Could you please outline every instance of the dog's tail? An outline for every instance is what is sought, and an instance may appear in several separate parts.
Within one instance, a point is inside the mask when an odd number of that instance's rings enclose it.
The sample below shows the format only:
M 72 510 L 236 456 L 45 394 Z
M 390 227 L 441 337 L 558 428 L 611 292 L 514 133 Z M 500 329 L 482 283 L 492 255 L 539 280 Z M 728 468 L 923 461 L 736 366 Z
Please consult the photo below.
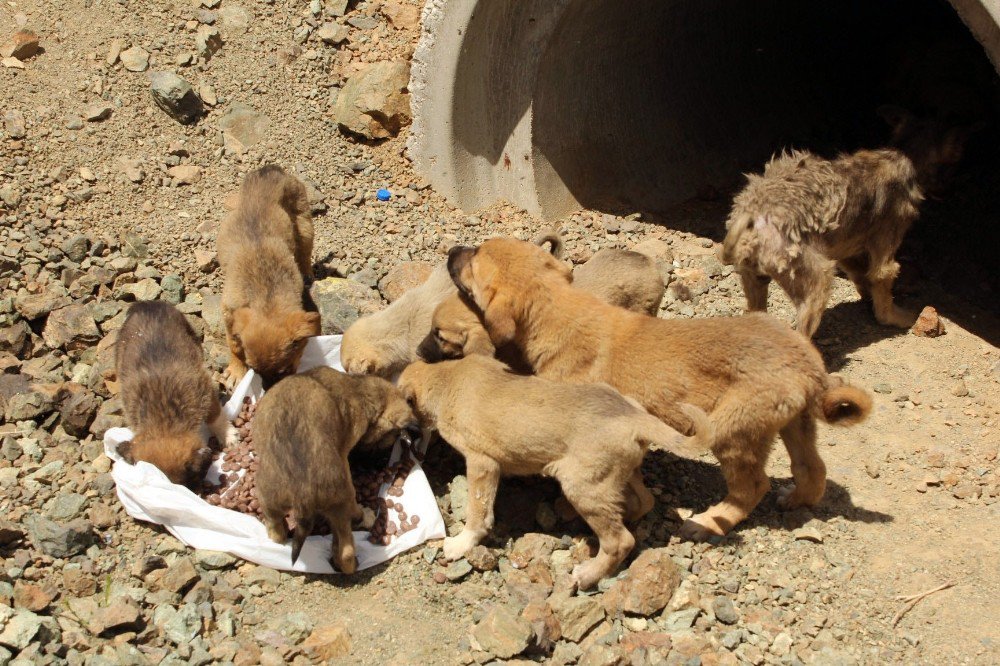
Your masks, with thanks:
M 714 427 L 708 415 L 701 409 L 691 404 L 681 403 L 678 407 L 692 420 L 691 435 L 687 437 L 672 428 L 656 417 L 647 413 L 642 419 L 641 425 L 637 433 L 637 439 L 647 448 L 654 445 L 661 450 L 666 450 L 678 455 L 689 457 L 697 457 L 705 451 L 711 449 L 714 438 Z
M 564 242 L 562 237 L 558 230 L 554 229 L 550 229 L 542 232 L 535 238 L 534 243 L 542 248 L 548 242 L 550 246 L 550 253 L 557 259 L 561 258 L 564 248 Z
M 746 231 L 752 227 L 753 223 L 753 218 L 749 213 L 743 212 L 738 214 L 727 223 L 727 234 L 723 242 L 719 256 L 720 261 L 727 265 L 736 263 L 735 250 L 741 238 Z
M 306 538 L 312 533 L 314 525 L 314 520 L 312 516 L 297 512 L 296 519 L 296 525 L 292 535 L 292 542 L 291 561 L 293 565 L 296 563 Z
M 873 403 L 871 395 L 862 389 L 848 384 L 840 377 L 830 376 L 825 391 L 818 397 L 816 415 L 828 424 L 842 426 L 851 426 L 860 423 L 866 419 L 871 411 Z

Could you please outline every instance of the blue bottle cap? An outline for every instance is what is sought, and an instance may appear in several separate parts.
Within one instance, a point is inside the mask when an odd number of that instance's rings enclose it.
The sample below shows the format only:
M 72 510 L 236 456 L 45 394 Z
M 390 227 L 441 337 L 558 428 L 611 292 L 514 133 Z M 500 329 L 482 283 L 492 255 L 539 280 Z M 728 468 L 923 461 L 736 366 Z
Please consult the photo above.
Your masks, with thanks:
M 379 201 L 389 201 L 391 197 L 391 194 L 389 190 L 384 188 L 377 190 L 376 196 Z

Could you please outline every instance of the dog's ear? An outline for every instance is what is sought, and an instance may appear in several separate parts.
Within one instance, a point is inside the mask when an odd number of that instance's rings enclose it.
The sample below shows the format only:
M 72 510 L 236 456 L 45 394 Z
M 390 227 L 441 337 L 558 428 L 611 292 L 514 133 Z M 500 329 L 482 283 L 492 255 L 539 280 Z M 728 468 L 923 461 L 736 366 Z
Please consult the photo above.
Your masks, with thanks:
M 293 339 L 297 342 L 305 339 L 309 337 L 320 335 L 321 331 L 321 321 L 319 313 L 313 312 L 301 312 L 294 315 L 295 321 L 290 328 L 293 332 Z
M 125 441 L 118 444 L 117 449 L 118 454 L 129 464 L 134 465 L 135 461 L 133 449 L 133 441 L 129 440 L 130 441 Z
M 913 118 L 912 113 L 905 109 L 896 105 L 887 104 L 879 106 L 875 112 L 885 121 L 894 132 L 898 132 L 904 128 Z
M 490 339 L 489 335 L 485 329 L 477 326 L 470 328 L 466 333 L 466 339 L 463 347 L 463 351 L 466 356 L 477 354 L 485 355 L 491 357 L 495 354 L 496 348 Z
M 463 279 L 463 274 L 468 266 L 475 252 L 473 248 L 465 246 L 455 246 L 448 252 L 447 266 L 449 273 L 453 281 L 460 292 L 468 293 L 469 285 L 464 284 Z
M 513 341 L 516 333 L 516 325 L 511 300 L 508 296 L 495 295 L 490 301 L 484 313 L 484 321 L 491 340 L 497 348 Z

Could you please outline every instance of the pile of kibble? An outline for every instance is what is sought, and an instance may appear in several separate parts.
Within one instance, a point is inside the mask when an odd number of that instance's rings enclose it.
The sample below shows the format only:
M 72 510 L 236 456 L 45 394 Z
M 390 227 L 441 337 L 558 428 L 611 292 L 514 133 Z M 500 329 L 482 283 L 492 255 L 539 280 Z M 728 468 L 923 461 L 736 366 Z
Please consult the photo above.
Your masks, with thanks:
M 359 505 L 368 508 L 374 516 L 368 539 L 373 544 L 389 545 L 393 539 L 415 528 L 420 522 L 419 515 L 409 515 L 401 501 L 404 484 L 420 455 L 409 442 L 404 441 L 401 459 L 394 464 L 378 469 L 351 470 Z M 257 405 L 248 397 L 244 398 L 241 410 L 233 424 L 238 430 L 237 442 L 221 452 L 225 457 L 222 464 L 219 485 L 203 482 L 202 495 L 209 504 L 255 516 L 259 519 L 262 514 L 255 487 L 255 478 L 258 465 L 253 445 L 252 422 Z M 318 526 L 313 534 L 329 534 L 330 530 L 324 523 Z M 379 497 L 383 484 L 389 484 L 385 498 Z M 289 516 L 291 526 L 294 526 L 294 516 Z

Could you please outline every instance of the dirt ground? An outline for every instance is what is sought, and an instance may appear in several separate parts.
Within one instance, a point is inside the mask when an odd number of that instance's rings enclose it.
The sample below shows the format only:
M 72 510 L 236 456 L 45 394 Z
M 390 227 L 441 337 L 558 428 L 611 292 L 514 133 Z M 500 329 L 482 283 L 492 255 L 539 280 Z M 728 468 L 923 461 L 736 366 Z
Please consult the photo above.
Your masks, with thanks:
M 543 224 L 505 205 L 471 213 L 458 211 L 419 179 L 404 156 L 407 131 L 378 144 L 362 144 L 341 134 L 330 115 L 333 98 L 360 63 L 408 59 L 419 35 L 416 25 L 392 26 L 380 2 L 351 3 L 344 17 L 334 17 L 329 0 L 315 17 L 306 1 L 243 2 L 250 21 L 244 28 L 232 1 L 12 0 L 0 4 L 0 43 L 23 24 L 39 34 L 44 51 L 24 61 L 24 69 L 0 68 L 0 113 L 17 110 L 25 117 L 26 136 L 0 138 L 0 184 L 21 196 L 0 210 L 4 256 L 22 265 L 28 255 L 44 257 L 34 276 L 11 266 L 0 280 L 5 299 L 59 271 L 45 254 L 76 233 L 106 240 L 114 258 L 124 233 L 135 233 L 148 243 L 153 280 L 179 275 L 191 304 L 222 288 L 218 269 L 200 270 L 200 252 L 212 252 L 223 201 L 249 170 L 272 161 L 294 171 L 316 189 L 316 259 L 322 275 L 381 275 L 403 260 L 440 261 L 449 247 L 505 233 L 530 238 Z M 1000 435 L 1000 327 L 994 293 L 979 285 L 954 291 L 938 269 L 915 270 L 929 249 L 907 245 L 901 293 L 904 305 L 938 307 L 948 333 L 933 339 L 879 327 L 848 281 L 840 278 L 816 340 L 830 369 L 875 392 L 873 417 L 857 428 L 820 430 L 821 452 L 830 472 L 827 496 L 816 510 L 781 513 L 772 491 L 747 521 L 717 545 L 679 542 L 675 509 L 701 511 L 725 492 L 722 477 L 711 457 L 685 461 L 652 451 L 643 468 L 659 502 L 636 529 L 641 550 L 666 547 L 699 600 L 647 617 L 605 617 L 579 643 L 562 641 L 551 656 L 542 650 L 519 658 L 556 663 L 625 663 L 607 652 L 633 634 L 668 634 L 673 642 L 662 663 L 1000 664 L 1000 473 L 996 470 Z M 131 641 L 149 664 L 169 654 L 178 663 L 271 663 L 297 654 L 261 637 L 261 629 L 291 613 L 305 613 L 312 624 L 342 623 L 351 635 L 351 652 L 334 663 L 449 664 L 503 660 L 470 642 L 470 628 L 496 606 L 523 606 L 533 593 L 506 560 L 525 534 L 548 533 L 565 549 L 588 532 L 572 520 L 543 529 L 535 518 L 559 496 L 557 487 L 541 479 L 505 481 L 499 493 L 497 529 L 488 543 L 500 566 L 441 583 L 435 543 L 352 577 L 264 576 L 252 566 L 231 565 L 229 573 L 204 575 L 215 586 L 224 578 L 242 591 L 234 636 L 206 632 L 186 649 L 147 629 L 117 637 L 85 635 L 71 647 L 76 657 L 25 647 L 28 663 L 127 663 L 117 645 Z M 620 218 L 584 210 L 560 221 L 570 258 L 582 262 L 598 249 L 662 240 L 672 281 L 660 317 L 738 314 L 744 301 L 736 276 L 714 258 L 728 204 L 723 200 L 690 202 L 654 215 Z M 87 552 L 99 581 L 134 588 L 136 563 L 154 554 L 172 562 L 184 552 L 164 531 L 128 518 L 111 498 L 114 513 L 99 554 Z M 180 125 L 152 104 L 147 74 L 168 69 L 215 92 L 219 101 L 194 125 Z M 64 608 L 71 596 L 58 569 L 73 559 L 22 555 L 0 548 L 0 581 L 30 580 L 55 586 L 53 608 Z M 236 104 L 245 104 L 270 119 L 262 141 L 239 154 L 227 148 L 218 121 Z M 454 478 L 463 473 L 461 461 L 440 442 L 424 463 L 449 525 L 455 524 Z M 91 485 L 94 434 L 65 440 L 60 449 L 80 452 L 66 462 L 86 468 L 81 492 L 93 503 L 103 500 Z M 212 59 L 178 67 L 178 56 L 196 52 L 195 31 L 211 17 L 224 42 Z M 59 488 L 0 499 L 0 513 L 27 516 Z M 150 54 L 148 71 L 133 73 L 108 57 L 116 39 L 122 51 L 138 45 Z M 355 20 L 346 43 L 336 48 L 315 37 L 319 24 Z M 791 482 L 787 455 L 777 446 L 768 468 L 775 489 Z M 217 372 L 224 361 L 223 341 L 206 326 L 207 359 Z M 181 184 L 166 171 L 179 163 L 201 167 L 197 183 Z M 896 597 L 952 584 L 922 600 L 892 625 L 905 602 Z M 771 291 L 772 313 L 788 322 L 794 317 L 784 294 Z M 57 359 L 69 375 L 79 352 L 48 354 L 37 344 L 32 355 Z M 98 102 L 113 107 L 105 120 L 71 122 Z M 144 617 L 179 599 L 146 596 L 140 603 Z M 729 623 L 715 599 L 731 599 L 740 617 Z M 380 186 L 394 191 L 392 202 L 374 200 Z M 125 173 L 129 165 L 143 170 L 138 183 Z M 651 652 L 635 658 L 632 663 L 658 663 Z M 40 421 L 19 429 L 52 427 Z M 200 644 L 211 658 L 199 662 Z

